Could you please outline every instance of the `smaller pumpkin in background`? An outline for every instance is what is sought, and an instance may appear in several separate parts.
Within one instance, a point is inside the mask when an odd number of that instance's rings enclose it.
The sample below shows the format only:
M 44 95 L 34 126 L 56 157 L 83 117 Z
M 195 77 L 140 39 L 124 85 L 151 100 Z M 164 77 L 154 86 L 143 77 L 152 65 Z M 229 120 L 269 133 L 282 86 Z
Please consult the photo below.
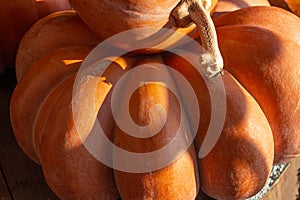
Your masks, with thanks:
M 272 6 L 255 6 L 253 7 L 243 8 L 218 17 L 214 19 L 214 24 L 217 28 L 219 27 L 239 25 L 250 25 L 257 26 L 276 31 L 280 33 L 294 42 L 300 45 L 300 21 L 298 17 L 291 13 L 283 9 Z
M 280 7 L 291 12 L 300 17 L 300 1 L 298 0 L 270 0 L 268 1 L 272 4 L 271 5 L 275 6 Z
M 71 4 L 70 6 L 69 0 L 35 0 L 36 2 L 37 11 L 39 19 L 40 18 L 42 18 L 52 13 L 59 11 L 68 10 L 72 9 Z
M 212 17 L 214 18 L 223 14 L 231 12 L 242 8 L 256 6 L 270 6 L 270 2 L 269 4 L 268 0 L 219 0 L 214 9 Z
M 67 10 L 53 13 L 41 19 L 32 26 L 26 33 L 23 37 L 18 47 L 16 59 L 16 74 L 17 80 L 20 80 L 33 63 L 46 53 L 52 50 L 66 46 L 71 45 L 80 45 L 84 44 L 88 45 L 95 46 L 102 41 L 94 34 L 90 30 L 74 10 Z
M 69 0 L 12 0 L 6 1 L 2 0 L 0 3 L 1 10 L 0 15 L 0 28 L 1 32 L 0 41 L 0 53 L 2 56 L 2 60 L 0 57 L 0 61 L 2 66 L 2 72 L 6 66 L 7 67 L 13 68 L 15 64 L 15 59 L 17 48 L 21 39 L 27 30 L 39 19 L 53 12 L 63 10 L 72 9 L 68 1 Z M 0 69 L 1 72 L 1 66 Z
M 86 22 L 87 26 L 91 28 L 91 30 L 101 38 L 106 39 L 116 34 L 129 30 L 137 28 L 153 27 L 173 29 L 183 34 L 192 34 L 195 28 L 194 24 L 189 23 L 190 26 L 183 28 L 178 27 L 178 20 L 172 16 L 172 12 L 183 3 L 191 1 L 189 0 L 182 0 L 158 1 L 154 2 L 151 0 L 137 0 L 133 1 L 121 0 L 117 2 L 115 1 L 82 0 L 70 0 L 70 2 L 73 7 L 79 14 L 82 19 Z M 181 39 L 179 38 L 172 38 L 172 40 L 167 40 L 169 36 L 164 34 L 164 32 L 155 33 L 154 30 L 145 31 L 141 32 L 134 36 L 134 41 L 139 42 L 145 40 L 154 45 L 147 45 L 154 47 L 163 44 L 167 47 L 173 45 Z M 202 0 L 197 2 L 201 7 L 205 7 L 208 13 L 213 9 L 217 2 L 217 0 Z M 126 47 L 126 40 L 124 43 L 114 44 L 119 47 Z M 164 40 L 157 40 L 157 36 L 161 36 Z M 154 38 L 154 42 L 150 40 Z M 205 5 L 206 2 L 209 5 Z
M 290 8 L 293 13 L 300 17 L 300 2 L 295 0 L 286 0 L 286 2 Z

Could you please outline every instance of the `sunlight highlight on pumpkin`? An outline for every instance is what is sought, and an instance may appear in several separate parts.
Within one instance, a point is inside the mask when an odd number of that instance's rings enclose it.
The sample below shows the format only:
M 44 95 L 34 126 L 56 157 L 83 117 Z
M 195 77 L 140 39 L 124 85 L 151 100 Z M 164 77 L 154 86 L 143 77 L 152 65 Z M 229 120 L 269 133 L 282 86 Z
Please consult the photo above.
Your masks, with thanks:
M 78 60 L 63 60 L 62 62 L 66 65 L 70 65 L 75 63 L 79 63 L 83 61 L 82 59 Z

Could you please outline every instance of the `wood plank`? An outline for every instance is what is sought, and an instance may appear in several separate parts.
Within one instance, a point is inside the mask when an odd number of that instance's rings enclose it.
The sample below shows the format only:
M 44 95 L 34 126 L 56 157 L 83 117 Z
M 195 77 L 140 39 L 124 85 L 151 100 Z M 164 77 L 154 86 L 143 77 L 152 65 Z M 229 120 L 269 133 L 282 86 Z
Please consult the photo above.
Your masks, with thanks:
M 42 173 L 40 166 L 35 163 L 29 159 L 27 157 L 22 151 L 16 143 L 11 127 L 10 123 L 9 114 L 9 103 L 10 97 L 14 88 L 16 84 L 15 76 L 13 71 L 9 71 L 4 74 L 0 79 L 0 164 L 7 181 L 8 186 L 14 200 L 30 200 L 34 199 L 41 200 L 56 200 L 58 199 L 55 195 L 49 188 L 45 182 Z
M 293 160 L 285 172 L 281 176 L 278 182 L 262 199 L 263 200 L 286 200 L 284 199 L 291 200 L 300 200 L 299 193 L 300 186 L 299 183 L 299 177 L 297 176 L 300 168 L 300 158 L 296 158 L 298 159 Z
M 11 198 L 10 193 L 7 187 L 4 175 L 2 174 L 2 170 L 0 170 L 0 200 L 11 200 Z

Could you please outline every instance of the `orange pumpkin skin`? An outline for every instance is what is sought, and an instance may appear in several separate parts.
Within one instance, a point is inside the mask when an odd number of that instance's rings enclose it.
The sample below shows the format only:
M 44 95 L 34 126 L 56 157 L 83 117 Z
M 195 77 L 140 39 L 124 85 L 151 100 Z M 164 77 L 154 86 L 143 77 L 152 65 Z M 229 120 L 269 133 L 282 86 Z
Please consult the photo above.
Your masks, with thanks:
M 238 0 L 219 0 L 219 1 L 214 8 L 212 17 L 214 18 L 224 14 L 229 13 L 236 10 L 243 8 L 255 6 L 270 6 L 270 4 L 268 0 L 242 0 L 244 1 Z
M 252 188 L 255 184 L 256 189 L 245 190 L 244 184 L 234 185 L 240 181 L 245 182 L 242 177 L 238 177 L 238 172 L 232 177 L 223 174 L 231 168 L 238 171 L 246 167 L 258 170 L 257 174 L 261 174 L 260 178 L 267 178 L 272 162 L 270 152 L 273 152 L 271 142 L 273 137 L 268 134 L 269 128 L 264 131 L 258 124 L 267 120 L 271 128 L 275 144 L 274 159 L 274 163 L 280 163 L 290 161 L 294 156 L 299 156 L 300 144 L 300 140 L 298 132 L 300 123 L 299 114 L 299 58 L 293 55 L 299 54 L 299 46 L 287 36 L 271 30 L 253 26 L 241 26 L 235 25 L 221 27 L 217 29 L 220 49 L 224 60 L 226 70 L 237 79 L 237 80 L 251 95 L 256 100 L 250 100 L 250 102 L 257 101 L 265 117 L 263 117 L 257 106 L 250 106 L 251 110 L 256 110 L 257 119 L 250 124 L 255 124 L 256 132 L 266 133 L 261 136 L 260 140 L 264 142 L 264 146 L 260 146 L 255 138 L 248 138 L 248 141 L 256 141 L 257 146 L 252 150 L 244 151 L 230 151 L 234 153 L 248 154 L 251 151 L 253 155 L 264 155 L 264 161 L 260 161 L 264 165 L 254 164 L 252 159 L 241 162 L 230 159 L 224 155 L 225 146 L 229 144 L 225 141 L 230 141 L 227 137 L 226 123 L 233 123 L 227 120 L 220 139 L 213 151 L 206 157 L 199 161 L 199 166 L 201 181 L 201 189 L 214 198 L 230 199 L 237 198 L 243 198 L 258 191 L 263 186 L 264 182 L 257 183 L 254 177 L 246 187 Z M 201 98 L 198 98 L 200 105 L 209 104 L 209 99 L 205 99 L 205 91 L 196 88 L 202 84 L 196 76 L 196 71 L 191 71 L 184 62 L 175 56 L 167 57 L 167 64 L 175 68 L 187 77 L 191 82 L 197 94 L 201 94 Z M 235 104 L 227 104 L 228 114 L 235 116 L 242 116 L 237 113 L 229 113 L 241 111 L 230 107 Z M 202 143 L 204 135 L 201 131 L 196 140 L 197 151 Z M 207 115 L 207 107 L 201 107 L 201 116 Z M 205 127 L 208 122 L 203 118 L 199 126 Z M 229 91 L 227 95 L 234 93 L 235 87 L 226 89 Z M 229 96 L 227 100 L 230 103 L 233 99 Z M 228 177 L 224 180 L 219 177 Z M 237 101 L 242 98 L 235 97 Z M 249 128 L 250 134 L 253 128 Z M 235 126 L 239 130 L 246 130 L 239 128 Z M 223 146 L 217 149 L 218 145 Z M 233 164 L 240 162 L 240 165 Z M 226 75 L 224 80 L 226 85 Z M 256 169 L 258 165 L 261 169 Z M 226 120 L 231 119 L 227 116 Z M 246 196 L 241 197 L 242 193 Z M 246 8 L 250 10 L 255 8 Z M 250 96 L 245 94 L 241 96 Z M 237 139 L 237 145 L 240 143 Z M 231 156 L 235 158 L 239 156 Z M 224 168 L 219 167 L 224 165 Z
M 195 34 L 195 26 L 193 25 L 186 28 L 178 28 L 175 20 L 171 13 L 174 8 L 179 4 L 180 0 L 172 0 L 156 2 L 145 0 L 141 0 L 129 1 L 125 0 L 115 1 L 80 0 L 79 0 L 70 0 L 71 4 L 81 17 L 91 29 L 91 30 L 101 38 L 106 39 L 114 35 L 131 29 L 152 27 L 159 28 L 164 28 L 176 30 L 180 33 L 185 35 L 187 34 L 191 36 Z M 163 48 L 168 48 L 183 38 L 179 36 L 176 38 L 168 39 L 170 36 L 163 31 L 158 32 L 158 28 L 157 30 L 150 29 L 152 30 L 144 30 L 134 35 L 133 41 L 140 42 L 146 40 L 149 46 L 153 47 L 158 45 Z M 127 43 L 115 43 L 115 45 L 121 48 L 126 48 Z M 157 52 L 157 49 L 148 49 L 141 52 Z M 217 0 L 212 0 L 211 9 L 216 5 Z M 163 41 L 157 41 L 157 38 L 167 38 Z
M 33 143 L 34 141 L 33 126 L 35 118 L 41 104 L 51 89 L 59 82 L 71 73 L 73 73 L 77 71 L 84 57 L 91 51 L 92 47 L 90 46 L 68 46 L 70 47 L 56 50 L 45 55 L 39 60 L 32 65 L 32 66 L 16 87 L 11 100 L 11 111 L 12 125 L 16 139 L 21 147 L 28 156 L 29 157 L 36 162 L 39 162 L 38 156 L 35 151 Z M 35 81 L 31 80 L 35 79 Z
M 227 97 L 226 118 L 223 130 L 218 141 L 209 154 L 198 160 L 198 165 L 200 177 L 200 189 L 210 196 L 217 199 L 244 199 L 254 195 L 263 187 L 267 180 L 273 164 L 274 150 L 273 136 L 267 120 L 257 103 L 253 98 L 226 70 L 223 79 Z M 199 124 L 199 129 L 195 141 L 195 146 L 198 153 L 200 149 L 210 123 L 211 111 L 211 101 L 209 92 L 197 71 L 187 61 L 172 55 L 168 55 L 166 60 L 168 64 L 188 78 L 198 98 L 200 109 L 201 120 Z
M 228 26 L 239 25 L 249 25 L 258 26 L 278 32 L 282 34 L 292 40 L 296 43 L 300 45 L 300 21 L 298 17 L 287 11 L 283 9 L 271 6 L 256 6 L 254 7 L 242 8 L 242 9 L 235 11 L 229 13 L 218 17 L 214 19 L 214 23 L 216 27 Z
M 138 199 L 180 199 L 193 200 L 196 198 L 199 188 L 197 161 L 195 150 L 193 144 L 188 150 L 167 166 L 158 170 L 154 170 L 149 173 L 131 173 L 114 170 L 114 176 L 119 193 L 123 200 Z M 180 115 L 180 106 L 175 95 L 164 86 L 160 85 L 157 81 L 153 83 L 145 83 L 134 92 L 130 100 L 129 105 L 130 113 L 134 122 L 141 126 L 145 126 L 151 123 L 157 124 L 161 121 L 150 118 L 149 109 L 156 104 L 165 108 L 167 115 L 167 120 L 163 127 L 158 133 L 151 137 L 147 138 L 135 138 L 129 135 L 118 127 L 116 129 L 114 142 L 119 147 L 130 152 L 141 153 L 153 152 L 162 148 L 167 145 L 175 136 L 180 125 L 181 120 Z M 137 65 L 144 64 L 154 66 L 153 63 L 165 64 L 162 56 L 151 56 L 137 63 Z M 160 74 L 164 74 L 165 79 L 172 80 L 172 76 L 168 70 L 158 69 L 156 73 Z M 128 92 L 133 80 L 130 76 L 127 83 L 123 89 Z M 122 155 L 116 153 L 112 156 L 116 162 L 123 160 Z M 153 73 L 152 78 L 156 78 L 157 74 Z M 161 154 L 162 157 L 170 155 Z M 123 100 L 120 104 L 126 104 Z M 181 131 L 187 132 L 186 129 Z M 186 141 L 182 137 L 181 140 Z M 175 84 L 176 80 L 172 83 Z
M 41 111 L 37 117 L 37 125 L 40 121 L 46 126 L 40 126 L 36 127 L 36 132 L 40 133 L 40 161 L 46 181 L 59 198 L 64 199 L 118 199 L 119 197 L 114 181 L 112 169 L 106 166 L 93 157 L 83 144 L 83 140 L 80 137 L 77 131 L 78 126 L 75 126 L 71 110 L 72 106 L 72 94 L 75 75 L 62 82 L 52 93 L 51 93 L 44 103 L 47 107 L 42 106 Z M 44 123 L 44 117 L 47 117 L 52 122 L 48 123 Z M 92 114 L 94 120 L 98 112 Z M 85 118 L 89 120 L 90 115 Z M 64 114 L 61 114 L 62 110 Z M 87 124 L 91 126 L 93 124 Z
M 157 183 L 156 187 L 149 188 L 148 193 L 152 188 L 152 193 L 147 194 L 141 188 L 153 186 L 144 183 L 137 188 L 121 184 L 126 182 L 131 184 L 131 186 L 138 186 L 139 174 L 133 174 L 129 175 L 115 171 L 115 175 L 117 187 L 113 185 L 112 170 L 99 162 L 86 150 L 82 143 L 82 139 L 88 137 L 89 132 L 83 133 L 84 136 L 80 138 L 76 130 L 89 130 L 97 116 L 105 116 L 99 119 L 100 123 L 108 133 L 107 135 L 112 141 L 114 125 L 106 121 L 112 118 L 112 114 L 109 108 L 110 104 L 111 86 L 130 68 L 134 65 L 131 58 L 128 59 L 124 58 L 115 61 L 106 71 L 103 76 L 109 78 L 105 80 L 93 73 L 85 76 L 78 89 L 82 91 L 78 100 L 79 110 L 77 114 L 72 115 L 72 85 L 66 81 L 61 83 L 46 99 L 41 107 L 35 122 L 35 134 L 37 137 L 39 148 L 41 165 L 47 182 L 60 198 L 65 199 L 82 199 L 83 197 L 91 199 L 117 199 L 116 187 L 124 199 L 143 199 L 152 198 L 163 199 L 168 198 L 195 199 L 198 189 L 196 186 L 196 160 L 191 158 L 191 154 L 195 158 L 195 154 L 193 147 L 176 161 L 169 166 L 160 170 L 150 173 L 144 175 L 149 177 L 147 182 Z M 75 128 L 74 120 L 73 116 L 80 115 L 86 113 L 83 121 Z M 92 97 L 95 91 L 91 85 L 99 82 L 96 97 Z M 155 141 L 150 141 L 149 145 L 155 145 Z M 51 123 L 45 123 L 45 119 L 49 119 Z M 154 86 L 154 90 L 155 94 L 159 94 Z M 96 104 L 91 106 L 91 100 Z M 127 196 L 131 188 L 131 195 Z M 138 195 L 140 189 L 143 193 Z M 128 178 L 122 179 L 124 175 Z M 169 178 L 168 183 L 164 181 Z M 134 63 L 138 59 L 134 58 Z M 61 112 L 65 113 L 63 115 L 59 114 Z M 175 125 L 170 122 L 170 126 Z M 161 133 L 160 137 L 165 137 Z M 188 182 L 182 181 L 183 178 Z M 149 96 L 153 98 L 150 92 Z M 110 84 L 106 84 L 108 80 Z M 139 196 L 131 196 L 135 194 Z
M 232 12 L 214 19 L 214 22 L 222 34 L 218 34 L 219 40 L 220 48 L 227 48 L 222 52 L 224 59 L 235 61 L 228 64 L 225 63 L 225 68 L 237 78 L 247 89 L 259 103 L 266 115 L 272 128 L 275 142 L 275 156 L 274 163 L 281 163 L 286 162 L 294 157 L 300 155 L 300 136 L 296 133 L 299 128 L 299 110 L 297 97 L 299 96 L 299 76 L 297 71 L 299 67 L 299 58 L 295 56 L 299 53 L 300 28 L 300 20 L 292 14 L 280 8 L 258 6 L 260 7 L 251 7 Z M 246 41 L 255 44 L 259 44 L 260 48 L 258 48 L 254 45 L 241 45 Z M 253 68 L 262 62 L 261 67 Z M 229 45 L 233 38 L 236 42 Z M 226 53 L 233 47 L 237 50 L 230 50 L 230 53 Z M 257 52 L 257 54 L 249 54 L 249 52 Z M 247 27 L 248 25 L 256 27 L 251 28 Z M 266 38 L 260 38 L 261 34 Z M 244 70 L 248 72 L 246 77 Z M 265 85 L 265 89 L 262 89 L 262 85 Z M 231 34 L 226 32 L 232 31 Z
M 108 68 L 101 78 L 96 72 L 87 73 L 76 90 L 81 91 L 75 102 L 80 110 L 72 114 L 72 95 L 74 78 L 71 73 L 66 74 L 63 81 L 56 85 L 51 83 L 53 89 L 45 89 L 48 93 L 39 109 L 34 122 L 33 143 L 37 156 L 40 161 L 47 183 L 61 199 L 80 199 L 84 198 L 96 199 L 100 197 L 106 199 L 116 199 L 119 193 L 123 199 L 163 199 L 172 198 L 195 199 L 199 185 L 198 181 L 196 155 L 193 146 L 174 162 L 166 167 L 150 173 L 124 173 L 107 167 L 95 159 L 87 150 L 83 143 L 89 136 L 92 127 L 97 116 L 100 123 L 109 139 L 114 141 L 116 145 L 128 150 L 138 152 L 152 151 L 165 145 L 169 138 L 164 136 L 174 136 L 173 130 L 178 128 L 178 103 L 170 103 L 170 123 L 166 124 L 162 132 L 153 138 L 142 142 L 137 139 L 130 138 L 117 129 L 110 110 L 111 92 L 117 80 L 132 67 L 141 63 L 167 63 L 188 78 L 198 95 L 200 111 L 209 114 L 210 105 L 201 99 L 209 99 L 209 94 L 197 92 L 206 87 L 198 83 L 204 82 L 200 77 L 187 63 L 177 61 L 177 57 L 173 58 L 163 54 L 163 59 L 155 57 L 148 57 L 119 58 Z M 261 123 L 261 126 L 265 128 L 265 137 L 272 137 L 265 140 L 263 136 L 258 134 L 256 140 L 262 140 L 262 143 L 250 145 L 242 139 L 241 132 L 235 132 L 235 126 L 241 130 L 254 130 L 251 126 L 256 119 L 259 112 L 255 109 L 251 116 L 237 119 L 235 112 L 227 114 L 227 120 L 236 122 L 231 129 L 224 131 L 226 139 L 226 134 L 237 135 L 237 138 L 241 137 L 236 143 L 243 151 L 237 151 L 230 140 L 222 140 L 221 147 L 216 146 L 217 152 L 224 152 L 223 147 L 237 153 L 235 158 L 245 162 L 229 162 L 228 166 L 233 163 L 237 172 L 247 164 L 250 159 L 252 164 L 259 166 L 262 159 L 266 164 L 266 168 L 244 168 L 244 174 L 259 174 L 261 178 L 255 181 L 249 177 L 236 176 L 236 185 L 228 185 L 230 192 L 236 188 L 243 191 L 239 197 L 247 197 L 260 189 L 267 179 L 273 162 L 273 144 L 272 135 L 267 124 Z M 130 105 L 131 114 L 137 123 L 144 124 L 148 121 L 143 111 L 148 108 L 147 99 L 154 99 L 163 105 L 168 105 L 165 99 L 174 98 L 161 86 L 153 83 L 140 88 L 132 97 Z M 236 98 L 236 93 L 229 90 L 228 95 L 234 95 L 230 99 L 230 105 L 245 105 L 245 112 L 252 111 L 246 104 L 243 98 Z M 202 118 L 204 118 L 199 127 L 199 133 L 205 132 L 210 117 L 204 114 Z M 204 186 L 209 185 L 209 181 L 217 177 L 213 177 L 206 180 L 202 177 L 209 172 L 200 170 L 200 176 Z M 46 70 L 47 68 L 32 67 L 18 84 L 23 84 L 25 78 L 34 70 Z M 254 148 L 258 148 L 253 153 L 257 156 L 255 160 L 247 157 L 242 153 L 250 151 Z M 244 192 L 242 185 L 247 179 L 250 183 L 252 190 Z M 226 87 L 238 87 L 235 81 L 225 81 Z M 245 140 L 255 141 L 250 133 L 246 131 Z M 40 73 L 40 80 L 45 79 L 50 73 Z M 75 126 L 74 120 L 76 115 L 81 122 Z M 15 93 L 26 96 L 22 91 L 16 89 Z M 212 162 L 219 162 L 212 156 Z M 35 85 L 42 85 L 38 81 Z M 79 135 L 77 130 L 83 131 Z M 92 87 L 97 84 L 97 89 Z M 11 109 L 13 114 L 16 109 Z M 162 73 L 159 69 L 157 73 Z M 119 155 L 114 155 L 115 159 Z M 151 183 L 155 183 L 153 188 Z M 260 120 L 264 120 L 263 116 Z M 115 178 L 115 184 L 113 174 Z
M 122 199 L 126 200 L 135 199 L 181 199 L 194 200 L 199 190 L 199 182 L 197 174 L 197 163 L 192 161 L 191 160 L 191 155 L 195 160 L 195 156 L 196 157 L 193 145 L 189 150 L 182 155 L 179 159 L 173 162 L 173 163 L 162 169 L 154 171 L 150 173 L 139 173 L 137 174 L 122 172 L 114 170 L 114 175 L 118 190 Z
M 39 19 L 44 16 L 57 11 L 62 10 L 71 9 L 70 5 L 67 0 L 62 0 L 60 1 L 54 0 L 38 1 L 32 0 L 13 0 L 9 1 L 1 1 L 0 6 L 2 10 L 0 14 L 0 28 L 1 32 L 0 43 L 0 51 L 3 55 L 3 64 L 7 67 L 14 67 L 15 62 L 15 58 L 18 45 L 22 37 L 31 26 Z M 44 5 L 42 7 L 38 6 L 42 4 Z
M 299 69 L 300 58 L 297 56 L 300 52 L 300 46 L 288 38 L 274 31 L 258 27 L 244 26 L 226 26 L 218 29 L 218 34 L 220 47 L 225 63 L 225 67 L 247 90 L 256 100 L 264 112 L 268 120 L 273 133 L 275 145 L 275 156 L 274 163 L 281 163 L 286 162 L 294 157 L 300 155 L 300 137 L 299 133 L 300 125 L 300 117 L 299 100 L 300 88 Z
M 269 176 L 273 164 L 274 148 L 273 138 L 271 130 L 267 120 L 256 101 L 251 96 L 234 78 L 225 73 L 223 80 L 226 87 L 227 97 L 227 110 L 226 119 L 223 130 L 219 139 L 212 151 L 205 157 L 199 160 L 199 165 L 201 184 L 201 189 L 207 194 L 217 199 L 242 199 L 253 196 L 263 188 Z M 197 140 L 204 137 L 200 131 L 200 135 L 196 140 L 197 144 L 204 140 Z
M 91 32 L 75 12 L 76 11 L 64 11 L 58 12 L 51 14 L 40 20 L 31 27 L 22 39 L 18 48 L 16 59 L 16 74 L 17 80 L 20 80 L 33 63 L 45 54 L 50 51 L 59 48 L 70 45 L 91 45 L 95 46 L 101 42 L 99 38 Z
M 225 26 L 218 29 L 219 43 L 225 63 L 225 72 L 223 78 L 227 96 L 227 111 L 224 129 L 214 149 L 204 159 L 196 160 L 197 153 L 201 145 L 210 121 L 210 96 L 204 83 L 194 67 L 180 57 L 169 54 L 112 58 L 106 58 L 114 61 L 101 77 L 96 70 L 88 71 L 77 87 L 73 86 L 76 70 L 68 70 L 67 74 L 57 73 L 61 77 L 57 79 L 55 71 L 49 75 L 55 80 L 48 85 L 42 81 L 33 81 L 33 85 L 47 86 L 43 97 L 34 97 L 39 101 L 26 102 L 27 107 L 38 106 L 37 111 L 31 125 L 33 130 L 29 136 L 29 143 L 16 137 L 22 147 L 27 144 L 41 164 L 47 182 L 56 194 L 62 199 L 117 199 L 120 195 L 123 200 L 132 199 L 194 199 L 199 186 L 208 194 L 222 199 L 247 198 L 257 192 L 265 184 L 273 163 L 275 140 L 275 156 L 276 162 L 286 161 L 299 154 L 299 136 L 295 133 L 299 128 L 299 72 L 300 59 L 293 56 L 300 53 L 299 46 L 293 41 L 277 32 L 258 26 Z M 201 115 L 198 133 L 193 146 L 174 162 L 165 168 L 148 173 L 129 173 L 113 170 L 95 159 L 83 144 L 89 141 L 90 131 L 97 119 L 109 139 L 122 148 L 136 152 L 152 151 L 165 145 L 167 140 L 173 136 L 172 130 L 178 128 L 178 105 L 173 94 L 159 84 L 153 83 L 144 84 L 132 96 L 129 106 L 131 116 L 137 124 L 144 125 L 149 121 L 147 110 L 153 98 L 163 105 L 171 105 L 167 110 L 171 115 L 169 121 L 158 135 L 150 139 L 142 140 L 129 137 L 122 132 L 113 119 L 110 103 L 112 90 L 117 81 L 128 71 L 139 64 L 152 62 L 166 64 L 183 74 L 193 87 L 198 99 Z M 29 115 L 31 110 L 22 106 L 14 106 L 16 101 L 21 101 L 31 95 L 19 89 L 13 93 L 19 98 L 12 99 L 11 114 L 12 124 L 16 124 L 18 116 L 13 116 L 17 109 Z M 48 80 L 47 68 L 40 67 L 37 60 L 34 65 L 24 76 L 18 84 L 18 88 L 27 87 L 23 80 L 29 79 L 30 75 L 40 71 L 39 80 Z M 74 103 L 79 109 L 73 113 L 72 90 L 80 91 Z M 41 60 L 52 54 L 61 53 L 57 49 L 43 56 Z M 115 153 L 113 162 L 117 162 L 119 156 Z M 106 154 L 100 145 L 95 148 Z M 46 58 L 44 65 L 52 61 Z M 197 175 L 199 169 L 200 185 Z M 26 123 L 25 119 L 17 124 Z M 129 85 L 124 84 L 124 90 Z M 176 85 L 176 79 L 172 79 Z M 83 54 L 78 57 L 84 58 Z

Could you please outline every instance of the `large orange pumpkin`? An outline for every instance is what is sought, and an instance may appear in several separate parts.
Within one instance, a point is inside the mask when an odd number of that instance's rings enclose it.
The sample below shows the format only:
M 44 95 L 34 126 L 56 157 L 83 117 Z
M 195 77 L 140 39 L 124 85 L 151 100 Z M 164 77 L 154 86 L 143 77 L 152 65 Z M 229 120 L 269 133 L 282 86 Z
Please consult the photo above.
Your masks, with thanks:
M 22 37 L 29 28 L 39 19 L 53 12 L 63 10 L 72 9 L 68 1 L 69 0 L 42 0 L 44 1 L 36 0 L 11 0 L 9 1 L 0 1 L 1 12 L 0 13 L 0 28 L 1 32 L 0 39 L 0 54 L 2 54 L 3 59 L 0 59 L 0 63 L 2 61 L 3 66 L 10 67 L 14 67 L 16 53 L 18 45 Z
M 99 199 L 117 199 L 118 195 L 123 199 L 195 199 L 200 185 L 209 184 L 199 182 L 199 174 L 203 173 L 202 169 L 198 167 L 196 149 L 193 145 L 181 155 L 177 155 L 178 159 L 166 167 L 147 173 L 131 173 L 112 169 L 99 162 L 84 144 L 90 135 L 87 130 L 91 130 L 96 118 L 102 126 L 108 138 L 121 148 L 131 152 L 142 153 L 150 152 L 163 147 L 175 136 L 180 122 L 180 112 L 185 112 L 180 106 L 174 94 L 158 82 L 144 83 L 133 95 L 130 100 L 130 112 L 135 122 L 141 125 L 148 125 L 150 117 L 149 108 L 156 104 L 163 106 L 168 114 L 166 123 L 156 136 L 145 139 L 130 137 L 115 124 L 110 107 L 111 94 L 116 83 L 126 72 L 136 65 L 143 64 L 148 64 L 155 67 L 157 63 L 168 63 L 185 76 L 196 92 L 203 120 L 200 121 L 199 134 L 204 133 L 208 126 L 210 115 L 210 109 L 209 94 L 200 74 L 195 73 L 195 69 L 184 61 L 170 58 L 171 55 L 112 58 L 106 58 L 114 61 L 101 77 L 95 71 L 87 72 L 76 90 L 81 91 L 76 99 L 78 103 L 78 111 L 74 114 L 72 110 L 72 103 L 75 66 L 71 68 L 48 61 L 51 53 L 54 57 L 57 53 L 68 52 L 74 47 L 65 47 L 65 49 L 56 50 L 42 58 L 27 72 L 19 83 L 12 98 L 11 110 L 13 126 L 15 131 L 18 124 L 16 120 L 20 112 L 24 113 L 33 112 L 22 109 L 20 102 L 27 102 L 27 107 L 36 109 L 30 137 L 31 146 L 42 167 L 47 183 L 61 199 Z M 227 105 L 229 110 L 221 137 L 214 148 L 212 159 L 218 159 L 224 168 L 229 169 L 228 176 L 233 173 L 232 186 L 227 182 L 227 191 L 223 192 L 223 197 L 247 197 L 255 194 L 262 188 L 268 177 L 273 163 L 273 137 L 266 118 L 256 102 L 231 75 L 225 73 L 224 81 L 227 92 Z M 172 80 L 172 76 L 168 71 L 157 68 L 156 73 L 165 77 L 178 84 L 176 79 Z M 122 162 L 122 155 L 114 154 L 115 162 Z M 226 157 L 222 155 L 216 157 L 214 151 L 222 153 L 227 148 Z M 100 145 L 99 153 L 108 153 L 110 149 L 102 149 Z M 39 78 L 34 81 L 27 81 L 31 86 L 24 82 L 34 76 Z M 197 140 L 200 144 L 203 138 L 199 135 Z M 246 179 L 249 182 L 246 189 L 244 184 Z M 74 121 L 78 115 L 80 123 Z M 48 82 L 43 81 L 46 77 L 50 78 Z M 26 90 L 40 95 L 32 95 Z M 128 87 L 133 79 L 128 80 Z M 159 120 L 151 119 L 156 124 Z M 126 92 L 126 84 L 122 87 Z M 251 124 L 258 124 L 254 128 Z M 233 190 L 237 194 L 230 194 Z M 218 181 L 213 177 L 209 177 L 213 180 Z M 156 74 L 151 74 L 154 79 Z M 243 170 L 243 175 L 238 174 Z M 50 69 L 56 65 L 56 69 Z M 185 100 L 186 106 L 189 100 Z M 17 130 L 14 134 L 20 134 Z M 217 192 L 221 188 L 216 187 Z M 39 67 L 43 63 L 43 68 Z
M 225 64 L 224 74 L 215 78 L 223 81 L 225 88 L 225 98 L 217 103 L 226 107 L 225 120 L 220 136 L 211 151 L 204 157 L 198 158 L 198 153 L 206 143 L 207 131 L 210 127 L 211 119 L 214 112 L 208 85 L 214 83 L 198 73 L 197 67 L 187 60 L 170 52 L 166 52 L 154 55 L 126 55 L 119 57 L 107 57 L 104 52 L 100 52 L 102 59 L 91 63 L 77 74 L 76 70 L 91 48 L 90 46 L 68 46 L 50 51 L 33 64 L 18 83 L 11 100 L 11 119 L 15 135 L 20 145 L 36 161 L 40 163 L 47 182 L 60 199 L 139 199 L 179 199 L 194 200 L 200 188 L 209 195 L 218 199 L 244 199 L 257 193 L 266 183 L 274 161 L 274 152 L 276 162 L 285 162 L 300 154 L 300 136 L 296 134 L 300 127 L 300 112 L 299 105 L 300 83 L 299 75 L 300 63 L 300 47 L 295 40 L 283 33 L 277 31 L 278 21 L 272 20 L 273 26 L 266 26 L 262 23 L 237 25 L 224 24 L 217 29 L 219 45 Z M 187 150 L 180 146 L 171 151 L 143 162 L 125 157 L 116 149 L 120 148 L 125 151 L 146 156 L 148 152 L 153 152 L 166 146 L 177 135 L 181 145 L 187 145 Z M 157 131 L 155 135 L 143 135 L 149 133 L 143 131 L 129 132 L 118 124 L 114 114 L 116 111 L 125 123 L 130 119 L 140 126 L 151 125 L 149 129 Z M 145 73 L 140 76 L 154 78 L 147 81 L 141 81 L 133 92 L 128 101 L 124 100 L 133 82 L 141 77 L 130 73 L 141 68 L 143 64 L 153 70 L 151 74 Z M 175 159 L 170 164 L 154 170 L 133 172 L 129 170 L 122 170 L 117 166 L 150 167 L 171 156 Z M 172 69 L 180 73 L 188 82 L 196 96 L 196 104 L 191 102 L 186 90 L 183 89 L 181 79 L 174 75 Z M 95 122 L 99 123 L 107 139 L 114 144 L 112 148 L 98 144 Z M 197 112 L 198 106 L 201 118 L 197 125 L 195 138 L 191 136 L 193 122 L 192 113 Z M 104 164 L 97 156 L 107 156 L 113 166 Z M 189 43 L 184 49 L 202 55 L 202 50 L 191 48 Z M 114 98 L 114 90 L 120 95 L 113 109 L 111 102 Z M 104 72 L 99 67 L 104 63 L 110 63 Z M 182 119 L 189 122 L 185 126 L 181 126 Z M 128 109 L 129 116 L 124 114 L 124 107 Z M 123 80 L 122 84 L 116 89 L 117 82 Z M 226 21 L 227 14 L 222 16 L 222 20 Z M 156 77 L 163 77 L 167 84 Z M 30 121 L 25 120 L 24 116 L 30 116 Z M 223 93 L 218 87 L 215 93 Z M 161 67 L 162 63 L 170 67 Z M 194 143 L 188 144 L 189 139 Z M 171 90 L 169 85 L 176 89 Z M 166 118 L 162 117 L 165 112 Z

